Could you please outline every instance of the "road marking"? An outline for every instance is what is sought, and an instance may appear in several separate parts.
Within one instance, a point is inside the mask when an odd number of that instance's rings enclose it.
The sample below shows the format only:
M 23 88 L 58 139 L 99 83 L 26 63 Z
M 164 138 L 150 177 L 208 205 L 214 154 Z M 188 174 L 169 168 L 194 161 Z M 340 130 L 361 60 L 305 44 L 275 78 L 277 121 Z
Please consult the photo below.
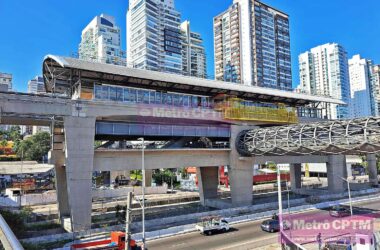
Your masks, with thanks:
M 277 233 L 274 237 L 274 235 L 269 237 L 266 237 L 258 239 L 242 242 L 227 246 L 228 247 L 222 248 L 218 248 L 218 250 L 227 250 L 233 248 L 241 247 L 245 245 L 267 240 L 279 238 L 278 237 Z
M 175 249 L 181 246 L 183 246 L 187 244 L 188 243 L 182 242 L 184 243 L 175 244 L 170 247 L 170 248 L 174 248 Z

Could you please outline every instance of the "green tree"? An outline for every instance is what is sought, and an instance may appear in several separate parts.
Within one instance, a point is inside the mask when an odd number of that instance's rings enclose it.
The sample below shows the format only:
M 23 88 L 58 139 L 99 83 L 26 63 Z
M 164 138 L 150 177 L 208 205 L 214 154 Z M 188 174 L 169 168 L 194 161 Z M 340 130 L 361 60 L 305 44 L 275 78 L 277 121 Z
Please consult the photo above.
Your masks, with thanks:
M 24 160 L 29 160 L 40 161 L 44 155 L 45 156 L 48 153 L 51 147 L 50 134 L 46 132 L 40 132 L 24 140 L 15 142 L 13 149 L 16 153 L 18 157 L 22 158 Z

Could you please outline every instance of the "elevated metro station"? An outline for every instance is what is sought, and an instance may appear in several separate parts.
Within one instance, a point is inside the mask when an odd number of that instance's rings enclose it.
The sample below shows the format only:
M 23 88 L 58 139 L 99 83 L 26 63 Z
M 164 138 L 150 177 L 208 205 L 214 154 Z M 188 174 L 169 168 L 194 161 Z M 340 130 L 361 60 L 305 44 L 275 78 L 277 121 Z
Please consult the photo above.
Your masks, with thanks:
M 146 169 L 197 167 L 199 192 L 202 204 L 207 205 L 209 201 L 217 197 L 218 175 L 218 166 L 228 166 L 231 189 L 231 206 L 243 206 L 252 204 L 252 167 L 254 163 L 276 160 L 279 163 L 290 163 L 295 166 L 307 162 L 330 162 L 331 191 L 340 191 L 344 189 L 342 181 L 336 182 L 337 171 L 343 175 L 344 156 L 296 156 L 288 157 L 280 156 L 268 157 L 264 155 L 253 157 L 239 154 L 236 141 L 241 131 L 284 125 L 323 121 L 325 117 L 324 105 L 346 105 L 341 101 L 328 97 L 316 96 L 265 88 L 216 81 L 84 61 L 76 59 L 49 55 L 43 60 L 43 75 L 48 95 L 30 95 L 18 93 L 0 93 L 1 123 L 6 124 L 33 125 L 49 125 L 52 130 L 52 149 L 50 153 L 50 162 L 55 165 L 60 219 L 69 218 L 72 232 L 91 228 L 91 192 L 93 171 L 127 171 L 141 168 L 141 149 L 94 149 L 94 141 L 131 141 L 142 137 L 152 142 L 159 141 L 158 146 L 147 149 L 145 163 Z M 300 168 L 294 166 L 291 170 L 294 188 L 298 188 L 301 179 Z

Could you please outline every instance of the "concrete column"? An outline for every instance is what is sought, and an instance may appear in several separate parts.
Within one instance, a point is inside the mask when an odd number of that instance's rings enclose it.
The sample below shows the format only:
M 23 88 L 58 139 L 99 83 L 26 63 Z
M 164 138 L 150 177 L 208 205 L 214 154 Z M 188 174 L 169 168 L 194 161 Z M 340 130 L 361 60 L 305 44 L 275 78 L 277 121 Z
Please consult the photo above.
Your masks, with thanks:
M 65 153 L 66 169 L 67 181 L 68 197 L 70 209 L 71 221 L 71 227 L 74 232 L 90 229 L 91 225 L 92 197 L 92 179 L 93 171 L 94 149 L 95 125 L 95 118 L 69 117 L 65 117 L 64 121 L 66 149 Z
M 290 164 L 290 174 L 291 190 L 294 191 L 301 188 L 302 186 L 302 173 L 301 164 Z
M 376 155 L 374 154 L 367 154 L 368 171 L 369 177 L 369 181 L 372 185 L 377 186 L 379 183 L 378 179 L 377 162 Z
M 199 192 L 200 200 L 201 203 L 204 207 L 207 203 L 207 199 L 213 199 L 217 198 L 218 178 L 218 167 L 197 167 L 197 175 Z
M 145 173 L 145 179 L 146 187 L 151 187 L 152 185 L 152 178 L 153 170 L 147 170 L 146 168 Z
M 347 170 L 345 156 L 343 155 L 330 155 L 329 157 L 328 155 L 327 170 L 328 186 L 328 190 L 332 192 L 342 192 L 346 190 L 347 188 L 347 184 L 342 178 L 346 179 L 347 177 Z
M 55 165 L 55 183 L 57 196 L 58 208 L 59 218 L 61 223 L 64 223 L 63 222 L 62 218 L 70 216 L 69 202 L 68 200 L 67 183 L 66 170 L 64 165 L 65 163 L 65 155 L 63 151 L 61 150 L 53 150 L 49 152 L 49 164 L 51 164 Z
M 236 207 L 241 206 L 245 206 L 252 205 L 253 176 L 253 159 L 250 157 L 240 157 L 236 149 L 236 143 L 237 135 L 243 130 L 247 130 L 253 127 L 231 125 L 231 130 L 230 145 L 231 149 L 230 156 L 230 164 L 228 169 L 231 191 L 232 206 Z

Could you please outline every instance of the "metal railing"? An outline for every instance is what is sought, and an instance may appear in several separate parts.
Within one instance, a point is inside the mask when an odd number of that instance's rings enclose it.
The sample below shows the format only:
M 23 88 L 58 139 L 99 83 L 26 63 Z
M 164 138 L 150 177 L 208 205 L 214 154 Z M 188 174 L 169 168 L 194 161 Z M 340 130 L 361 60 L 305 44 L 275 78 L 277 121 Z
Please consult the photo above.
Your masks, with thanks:
M 21 244 L 12 231 L 2 216 L 0 214 L 0 238 L 1 242 L 5 249 L 16 250 L 22 250 L 24 249 Z

